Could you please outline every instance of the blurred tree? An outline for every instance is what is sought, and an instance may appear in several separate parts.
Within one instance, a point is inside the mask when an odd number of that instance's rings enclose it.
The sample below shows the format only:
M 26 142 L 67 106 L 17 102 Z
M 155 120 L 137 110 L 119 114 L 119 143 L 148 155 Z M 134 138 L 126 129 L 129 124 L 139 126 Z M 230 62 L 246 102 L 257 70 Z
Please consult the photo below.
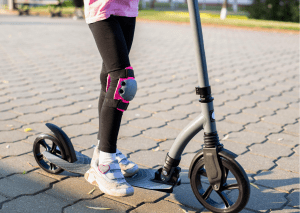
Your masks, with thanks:
M 299 0 L 253 0 L 253 4 L 247 8 L 245 9 L 250 13 L 249 17 L 252 18 L 256 19 L 273 20 L 280 21 L 295 22 L 299 22 Z
M 226 18 L 227 12 L 228 1 L 226 0 L 224 0 L 223 3 L 220 16 L 220 19 L 223 20 Z
M 154 5 L 156 1 L 157 0 L 152 0 L 150 4 L 150 8 L 153 9 L 154 9 Z

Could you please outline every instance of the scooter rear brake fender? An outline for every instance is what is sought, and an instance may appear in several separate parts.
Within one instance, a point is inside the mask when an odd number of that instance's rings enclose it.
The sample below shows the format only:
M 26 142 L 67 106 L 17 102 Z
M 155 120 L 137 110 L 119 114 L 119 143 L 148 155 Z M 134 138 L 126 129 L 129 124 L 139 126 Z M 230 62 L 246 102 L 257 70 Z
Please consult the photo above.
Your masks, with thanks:
M 203 159 L 203 149 L 201 149 L 194 157 L 190 164 L 188 177 L 190 178 L 193 170 L 197 161 L 201 159 L 202 157 Z M 226 159 L 230 160 L 234 160 L 238 155 L 237 155 L 234 153 L 224 148 L 222 148 L 222 150 L 218 152 L 218 155 L 225 158 Z
M 71 163 L 77 161 L 76 154 L 73 146 L 70 139 L 69 138 L 64 131 L 55 125 L 50 123 L 46 123 L 46 125 L 53 133 L 60 142 L 62 145 L 64 149 L 66 156 L 67 161 Z

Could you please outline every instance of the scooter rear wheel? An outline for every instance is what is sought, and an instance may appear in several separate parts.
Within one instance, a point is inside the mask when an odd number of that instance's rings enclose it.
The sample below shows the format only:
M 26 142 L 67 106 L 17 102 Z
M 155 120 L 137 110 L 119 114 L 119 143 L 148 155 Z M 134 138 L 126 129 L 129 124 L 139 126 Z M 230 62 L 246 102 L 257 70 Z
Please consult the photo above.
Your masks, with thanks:
M 190 181 L 192 189 L 196 197 L 201 204 L 207 209 L 213 212 L 220 213 L 238 212 L 242 210 L 246 205 L 249 199 L 250 193 L 250 186 L 248 178 L 242 167 L 234 160 L 228 160 L 222 157 L 221 156 L 220 165 L 222 172 L 222 183 L 219 191 L 215 191 L 208 181 L 206 170 L 203 157 L 196 164 L 192 172 Z
M 64 150 L 61 144 L 57 138 L 53 135 L 50 133 L 46 134 L 42 134 L 37 137 L 34 142 L 33 147 L 33 153 L 36 161 L 41 168 L 45 171 L 52 174 L 58 174 L 64 171 L 62 168 L 57 166 L 49 161 L 44 157 L 42 153 L 45 151 L 49 152 L 63 159 L 66 159 L 66 155 Z

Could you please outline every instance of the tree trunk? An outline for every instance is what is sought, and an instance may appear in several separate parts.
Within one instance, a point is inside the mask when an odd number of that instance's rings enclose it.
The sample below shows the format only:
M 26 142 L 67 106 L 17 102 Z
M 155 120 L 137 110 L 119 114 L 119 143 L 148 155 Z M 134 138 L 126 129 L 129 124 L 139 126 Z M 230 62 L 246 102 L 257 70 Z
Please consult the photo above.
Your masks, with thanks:
M 220 19 L 223 20 L 226 18 L 227 12 L 228 1 L 226 0 L 224 0 L 223 3 L 220 16 Z
M 154 9 L 154 5 L 156 1 L 157 0 L 152 0 L 150 6 L 151 9 Z

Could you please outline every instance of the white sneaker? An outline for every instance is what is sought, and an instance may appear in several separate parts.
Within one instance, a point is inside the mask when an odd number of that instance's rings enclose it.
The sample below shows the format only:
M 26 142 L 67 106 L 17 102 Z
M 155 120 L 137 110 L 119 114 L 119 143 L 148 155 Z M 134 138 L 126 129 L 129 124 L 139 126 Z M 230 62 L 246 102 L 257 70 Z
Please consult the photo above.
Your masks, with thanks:
M 126 177 L 130 177 L 136 174 L 139 170 L 138 165 L 133 162 L 128 160 L 126 156 L 125 156 L 117 149 L 116 155 L 116 159 L 117 159 L 121 169 L 122 174 Z
M 110 163 L 106 165 L 100 164 L 99 166 L 96 160 L 91 164 L 91 168 L 86 172 L 84 176 L 87 181 L 92 184 L 98 186 L 101 191 L 106 194 L 114 196 L 128 196 L 133 195 L 134 191 L 133 187 L 127 183 L 121 171 L 120 167 L 116 159 Z
M 138 165 L 133 162 L 128 160 L 126 156 L 125 156 L 117 149 L 116 155 L 116 159 L 117 159 L 121 169 L 122 175 L 123 173 L 124 177 L 130 177 L 136 174 L 139 170 Z M 95 148 L 94 151 L 91 163 L 91 165 L 96 162 L 98 161 L 99 157 L 99 151 L 98 147 L 99 145 L 99 141 L 98 144 Z

